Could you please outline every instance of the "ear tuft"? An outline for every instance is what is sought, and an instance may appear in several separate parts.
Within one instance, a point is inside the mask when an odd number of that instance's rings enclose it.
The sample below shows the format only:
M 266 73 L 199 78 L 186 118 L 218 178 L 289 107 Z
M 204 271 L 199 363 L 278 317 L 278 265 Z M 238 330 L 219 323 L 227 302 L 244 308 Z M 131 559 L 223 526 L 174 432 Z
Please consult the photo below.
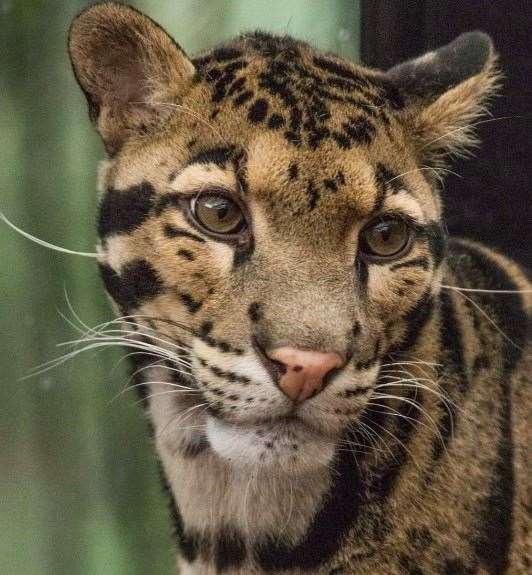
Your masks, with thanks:
M 146 16 L 134 9 L 124 5 L 112 3 L 105 3 L 91 6 L 79 14 L 72 22 L 69 37 L 69 51 L 76 78 L 88 100 L 90 117 L 96 124 L 109 153 L 114 154 L 132 133 L 149 129 L 171 112 L 171 104 L 179 97 L 194 74 L 194 67 L 181 49 L 163 29 Z
M 478 143 L 474 133 L 474 122 L 486 112 L 486 104 L 497 90 L 500 78 L 496 65 L 496 57 L 491 39 L 486 33 L 475 31 L 461 35 L 449 44 L 415 59 L 398 65 L 389 70 L 386 75 L 402 92 L 409 104 L 407 108 L 407 122 L 410 133 L 414 135 L 416 145 L 424 161 L 436 166 L 444 164 L 448 156 L 465 154 Z

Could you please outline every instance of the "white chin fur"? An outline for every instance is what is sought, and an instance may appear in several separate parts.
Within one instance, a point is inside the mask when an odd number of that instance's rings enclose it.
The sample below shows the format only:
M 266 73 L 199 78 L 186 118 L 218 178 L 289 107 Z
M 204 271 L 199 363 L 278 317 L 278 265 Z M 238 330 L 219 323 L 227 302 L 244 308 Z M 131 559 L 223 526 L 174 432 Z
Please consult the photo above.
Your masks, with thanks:
M 333 440 L 317 433 L 302 423 L 285 421 L 279 421 L 254 425 L 237 425 L 228 423 L 213 417 L 207 417 L 207 436 L 212 449 L 223 459 L 237 468 L 248 468 L 254 471 L 275 466 L 277 472 L 285 472 L 289 475 L 306 473 L 327 466 L 334 457 L 335 445 Z

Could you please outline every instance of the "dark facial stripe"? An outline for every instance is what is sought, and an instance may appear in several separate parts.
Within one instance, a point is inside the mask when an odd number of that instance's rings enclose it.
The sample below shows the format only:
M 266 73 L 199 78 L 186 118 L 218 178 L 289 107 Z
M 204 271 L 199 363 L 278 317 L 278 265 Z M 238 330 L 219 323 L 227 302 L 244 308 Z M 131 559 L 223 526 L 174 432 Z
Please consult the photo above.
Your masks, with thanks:
M 250 317 L 251 321 L 256 322 L 260 321 L 262 318 L 262 313 L 261 304 L 257 302 L 253 302 L 249 305 L 248 310 L 248 316 Z
M 188 293 L 180 293 L 179 296 L 182 302 L 186 307 L 190 314 L 194 314 L 198 312 L 201 308 L 204 303 L 195 299 Z
M 356 263 L 356 267 L 358 278 L 358 287 L 360 295 L 365 295 L 367 292 L 367 288 L 369 276 L 369 272 L 367 263 L 359 256 L 357 256 Z
M 446 236 L 440 223 L 436 222 L 423 226 L 423 233 L 428 242 L 430 252 L 432 253 L 434 267 L 439 266 L 445 256 L 446 244 Z
M 428 259 L 422 256 L 404 262 L 400 262 L 390 265 L 390 271 L 394 271 L 398 269 L 409 267 L 419 267 L 425 270 L 428 270 L 430 265 Z
M 413 346 L 416 342 L 423 328 L 428 322 L 432 314 L 433 306 L 434 302 L 430 291 L 427 291 L 418 301 L 412 310 L 408 312 L 404 318 L 406 328 L 406 332 L 401 342 L 388 352 L 394 354 L 404 352 Z
M 164 287 L 163 283 L 155 269 L 146 260 L 138 259 L 125 264 L 119 276 L 110 266 L 103 264 L 99 264 L 100 272 L 102 277 L 107 291 L 125 314 L 132 309 L 137 308 L 148 299 L 155 297 L 163 291 Z
M 210 149 L 204 150 L 195 155 L 188 163 L 188 165 L 196 163 L 213 163 L 223 168 L 231 158 L 234 151 L 234 147 L 217 147 Z
M 172 238 L 181 237 L 193 240 L 200 243 L 205 243 L 206 241 L 205 239 L 184 229 L 180 228 L 167 224 L 164 228 L 164 232 L 167 238 Z
M 188 250 L 184 249 L 179 249 L 177 253 L 177 255 L 189 261 L 194 261 L 195 257 L 194 253 Z
M 148 217 L 153 204 L 154 194 L 153 186 L 146 182 L 137 186 L 133 186 L 126 190 L 121 191 L 109 188 L 101 201 L 99 212 L 98 229 L 98 234 L 102 239 L 112 234 L 126 232 L 130 232 L 139 227 Z

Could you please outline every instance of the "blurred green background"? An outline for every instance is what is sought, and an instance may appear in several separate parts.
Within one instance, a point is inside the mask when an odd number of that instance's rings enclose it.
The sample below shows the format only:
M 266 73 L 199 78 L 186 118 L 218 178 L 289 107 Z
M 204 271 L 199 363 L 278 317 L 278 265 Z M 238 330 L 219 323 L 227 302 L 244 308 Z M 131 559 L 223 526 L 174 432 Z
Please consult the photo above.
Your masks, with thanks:
M 67 312 L 65 290 L 76 312 L 91 326 L 111 318 L 93 260 L 49 251 L 19 236 L 0 222 L 0 573 L 8 575 L 90 575 L 171 574 L 173 561 L 169 521 L 147 430 L 133 393 L 129 392 L 112 401 L 129 379 L 125 362 L 118 363 L 123 353 L 93 352 L 38 377 L 21 380 L 32 368 L 62 353 L 56 345 L 77 335 L 57 311 Z M 73 78 L 66 52 L 67 29 L 73 16 L 90 2 L 59 0 L 0 0 L 0 209 L 19 226 L 37 237 L 75 250 L 92 251 L 95 240 L 94 224 L 96 209 L 95 177 L 97 160 L 103 157 L 102 147 L 88 120 L 85 102 Z M 145 0 L 130 3 L 161 23 L 190 54 L 246 30 L 259 28 L 298 36 L 324 49 L 335 51 L 356 59 L 359 51 L 359 2 L 354 0 Z

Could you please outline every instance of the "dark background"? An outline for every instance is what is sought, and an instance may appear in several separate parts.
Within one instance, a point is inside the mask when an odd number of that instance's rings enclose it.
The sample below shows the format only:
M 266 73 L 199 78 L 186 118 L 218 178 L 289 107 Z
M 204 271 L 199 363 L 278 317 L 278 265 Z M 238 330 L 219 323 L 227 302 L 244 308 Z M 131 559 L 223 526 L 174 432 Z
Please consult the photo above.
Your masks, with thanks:
M 531 48 L 532 2 L 512 0 L 497 1 L 479 0 L 408 0 L 404 1 L 382 0 L 363 0 L 361 6 L 361 61 L 368 65 L 385 69 L 405 59 L 410 58 L 449 42 L 462 32 L 479 29 L 490 34 L 500 57 L 500 64 L 504 77 L 501 93 L 492 103 L 490 109 L 493 120 L 480 125 L 478 131 L 482 142 L 473 159 L 459 160 L 450 167 L 463 178 L 448 174 L 443 195 L 449 232 L 479 240 L 498 248 L 531 269 L 532 263 L 529 246 L 531 238 L 530 225 L 532 218 L 529 183 L 532 179 L 531 144 L 532 115 L 529 108 L 532 97 L 532 65 Z

